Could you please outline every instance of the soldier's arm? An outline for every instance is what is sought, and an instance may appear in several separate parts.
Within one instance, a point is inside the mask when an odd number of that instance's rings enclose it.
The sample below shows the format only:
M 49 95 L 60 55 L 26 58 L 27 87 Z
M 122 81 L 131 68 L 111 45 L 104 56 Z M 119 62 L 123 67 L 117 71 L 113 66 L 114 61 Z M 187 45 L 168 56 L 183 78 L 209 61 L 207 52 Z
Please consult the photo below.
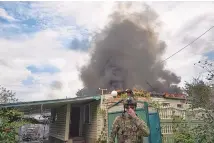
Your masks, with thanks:
M 146 123 L 141 119 L 136 116 L 137 117 L 132 117 L 134 122 L 140 130 L 142 133 L 144 137 L 148 137 L 150 133 L 150 131 Z
M 119 129 L 120 125 L 119 127 L 119 116 L 117 117 L 116 118 L 113 123 L 112 127 L 112 131 L 111 131 L 109 139 L 109 143 L 114 143 L 115 142 L 115 138 Z

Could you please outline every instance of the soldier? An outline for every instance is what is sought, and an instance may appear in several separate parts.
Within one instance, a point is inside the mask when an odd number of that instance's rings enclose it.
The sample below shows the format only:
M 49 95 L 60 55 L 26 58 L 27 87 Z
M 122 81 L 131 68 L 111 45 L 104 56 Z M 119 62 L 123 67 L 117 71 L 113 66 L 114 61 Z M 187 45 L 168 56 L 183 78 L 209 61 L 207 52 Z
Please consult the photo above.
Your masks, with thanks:
M 143 143 L 143 137 L 148 137 L 150 133 L 150 132 L 147 125 L 144 121 L 137 117 L 135 110 L 137 106 L 137 104 L 134 98 L 130 96 L 124 102 L 124 113 L 120 116 L 116 117 L 112 126 L 112 131 L 110 135 L 109 142 L 109 143 L 113 143 L 115 142 L 115 138 L 117 135 L 117 142 L 120 143 Z
M 133 97 L 134 95 L 132 90 L 130 89 L 126 89 L 126 91 L 127 95 Z

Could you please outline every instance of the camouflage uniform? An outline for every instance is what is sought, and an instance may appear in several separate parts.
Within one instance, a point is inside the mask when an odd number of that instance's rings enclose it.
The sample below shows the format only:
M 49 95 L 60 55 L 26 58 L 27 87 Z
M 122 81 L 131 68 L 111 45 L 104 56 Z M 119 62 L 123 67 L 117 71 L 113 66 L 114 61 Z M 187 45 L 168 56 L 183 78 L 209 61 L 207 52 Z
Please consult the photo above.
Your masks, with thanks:
M 116 117 L 112 126 L 112 131 L 110 135 L 109 142 L 109 143 L 113 143 L 115 142 L 115 138 L 117 135 L 117 142 L 120 143 L 143 143 L 143 137 L 148 137 L 150 133 L 150 132 L 147 125 L 144 121 L 137 117 L 133 117 L 131 116 L 127 113 L 123 113 L 122 116 L 120 116 Z

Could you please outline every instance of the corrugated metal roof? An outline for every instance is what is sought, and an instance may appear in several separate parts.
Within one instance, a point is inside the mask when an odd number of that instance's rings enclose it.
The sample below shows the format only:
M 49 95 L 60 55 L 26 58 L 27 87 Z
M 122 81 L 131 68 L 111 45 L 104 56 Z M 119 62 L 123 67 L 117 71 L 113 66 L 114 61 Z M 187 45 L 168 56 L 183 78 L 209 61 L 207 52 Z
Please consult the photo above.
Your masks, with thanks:
M 92 99 L 100 99 L 100 96 L 88 96 L 90 97 L 85 96 L 87 97 L 82 97 L 70 98 L 64 99 L 48 100 L 35 101 L 25 102 L 20 102 L 12 103 L 0 104 L 0 108 L 9 107 L 14 107 L 25 106 L 34 105 L 49 104 L 63 103 L 72 102 L 82 101 Z
M 34 101 L 26 102 L 8 103 L 4 104 L 0 104 L 0 108 L 6 108 L 13 107 L 18 109 L 24 112 L 29 112 L 33 114 L 35 110 L 38 113 L 39 110 L 43 110 L 45 109 L 47 110 L 56 107 L 66 105 L 68 103 L 75 103 L 75 104 L 88 102 L 98 100 L 100 100 L 100 95 L 96 96 L 87 96 L 83 97 L 69 98 L 65 99 L 49 100 Z

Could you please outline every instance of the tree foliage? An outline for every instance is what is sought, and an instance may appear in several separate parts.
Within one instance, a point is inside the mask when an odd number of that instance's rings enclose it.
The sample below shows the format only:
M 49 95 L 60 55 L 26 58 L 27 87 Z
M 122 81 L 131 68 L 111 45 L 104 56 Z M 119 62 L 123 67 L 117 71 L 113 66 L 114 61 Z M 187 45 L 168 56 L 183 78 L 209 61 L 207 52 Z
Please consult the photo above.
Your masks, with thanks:
M 194 135 L 191 129 L 191 125 L 187 122 L 182 117 L 173 115 L 173 128 L 175 143 L 195 143 L 194 139 Z
M 193 65 L 196 65 L 200 67 L 205 70 L 205 73 L 207 73 L 206 78 L 206 80 L 211 81 L 213 81 L 214 77 L 214 65 L 213 61 L 210 61 L 207 60 L 203 61 L 199 61 Z
M 0 126 L 0 141 L 4 141 L 6 143 L 11 143 L 16 141 L 18 133 L 17 135 L 18 128 L 24 124 L 25 124 L 25 121 L 22 119 L 23 115 L 20 111 L 19 113 L 16 109 L 1 109 L 0 112 L 1 123 Z
M 192 106 L 192 108 L 206 108 L 206 109 L 210 108 L 212 103 L 211 104 L 212 93 L 213 95 L 212 90 L 212 89 L 209 85 L 205 84 L 202 80 L 195 79 L 194 78 L 192 83 L 186 83 L 185 88 L 186 94 L 187 92 L 188 97 L 191 102 Z
M 175 139 L 176 143 L 213 143 L 214 141 L 214 135 L 213 137 L 214 131 L 214 123 L 213 92 L 213 87 L 209 85 L 211 84 L 205 83 L 203 80 L 195 79 L 194 78 L 193 82 L 185 84 L 185 90 L 188 96 L 190 104 L 192 105 L 191 109 L 187 112 L 191 112 L 192 118 L 193 116 L 197 117 L 197 119 L 203 121 L 195 127 L 193 128 L 191 123 L 191 119 L 190 117 L 188 121 L 187 120 L 173 121 L 175 126 L 177 122 L 177 130 L 174 130 Z M 214 75 L 210 69 L 208 69 L 207 81 L 208 80 L 212 80 Z M 207 69 L 205 66 L 212 66 L 206 62 L 205 63 L 203 67 Z M 185 126 L 181 123 L 185 122 Z M 197 108 L 197 112 L 198 113 L 194 112 Z
M 0 103 L 7 103 L 16 102 L 19 100 L 15 98 L 15 93 L 10 90 L 7 90 L 4 86 L 3 88 L 0 84 Z
M 17 142 L 17 138 L 18 132 L 19 127 L 20 127 L 25 124 L 31 122 L 30 120 L 24 118 L 24 114 L 16 109 L 12 108 L 0 108 L 0 142 L 9 143 L 13 143 Z M 1 87 L 0 90 L 0 102 L 3 103 L 8 103 L 15 102 L 19 101 L 15 98 L 15 93 L 3 87 Z
M 183 130 L 175 130 L 175 141 L 181 142 L 184 143 L 192 143 L 190 142 L 199 143 L 213 143 L 214 141 L 214 111 L 213 104 L 214 106 L 213 98 L 214 94 L 213 89 L 213 85 L 212 83 L 214 79 L 214 72 L 213 63 L 214 62 L 205 60 L 206 61 L 199 61 L 195 64 L 205 70 L 206 75 L 206 79 L 207 83 L 206 84 L 204 80 L 200 80 L 199 81 L 200 77 L 193 79 L 193 82 L 190 83 L 186 83 L 185 88 L 185 90 L 188 96 L 191 106 L 192 104 L 191 110 L 191 114 L 192 116 L 196 116 L 198 119 L 202 121 L 202 123 L 193 128 L 191 128 L 191 118 L 190 121 L 180 120 L 178 125 L 177 127 Z M 193 112 L 197 109 L 201 109 L 197 113 Z M 186 122 L 187 126 L 183 126 L 182 122 Z M 175 126 L 177 121 L 174 121 Z

